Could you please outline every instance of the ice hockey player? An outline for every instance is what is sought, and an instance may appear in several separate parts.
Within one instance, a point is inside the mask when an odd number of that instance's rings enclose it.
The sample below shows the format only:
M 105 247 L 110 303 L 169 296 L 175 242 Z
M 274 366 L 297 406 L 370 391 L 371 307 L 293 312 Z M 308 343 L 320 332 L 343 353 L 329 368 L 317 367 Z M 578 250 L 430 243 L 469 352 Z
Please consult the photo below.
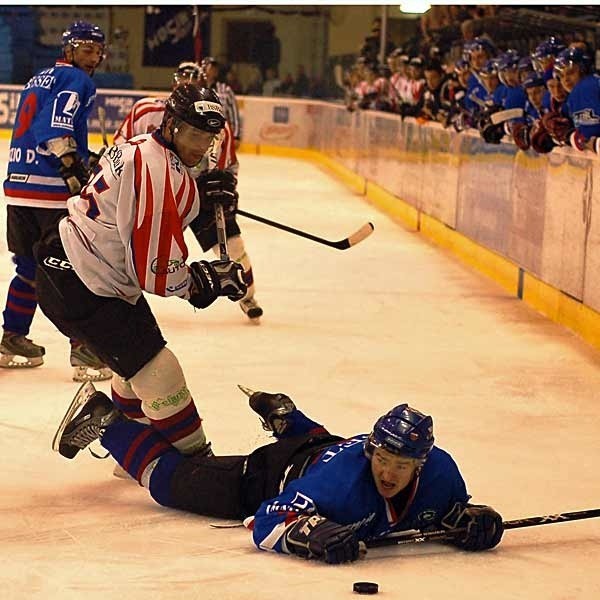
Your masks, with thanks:
M 4 194 L 7 201 L 7 240 L 16 268 L 16 274 L 9 286 L 3 324 L 3 334 L 0 346 L 0 367 L 14 368 L 35 367 L 43 364 L 44 347 L 27 339 L 37 306 L 35 274 L 34 246 L 55 233 L 58 221 L 67 214 L 66 207 L 67 199 L 78 192 L 89 177 L 89 160 L 87 118 L 93 106 L 96 89 L 91 77 L 105 56 L 105 35 L 98 26 L 82 21 L 71 23 L 62 36 L 63 55 L 53 66 L 37 72 L 24 87 L 17 110 L 10 147 L 7 178 L 4 183 Z M 92 351 L 80 342 L 72 339 L 70 361 L 74 369 L 73 378 L 78 381 L 108 379 L 113 374 Z
M 248 289 L 246 296 L 239 302 L 239 306 L 254 324 L 258 324 L 263 312 L 255 297 L 255 287 L 253 270 L 235 214 L 238 202 L 234 203 L 225 213 L 226 234 L 228 245 L 228 251 L 233 260 L 243 265 L 245 279 Z M 198 185 L 203 186 L 206 182 L 207 171 L 217 169 L 227 172 L 232 180 L 237 180 L 239 168 L 231 125 L 226 121 L 221 138 L 215 142 L 200 162 L 191 169 L 191 174 L 198 179 Z M 166 103 L 163 98 L 147 97 L 136 102 L 115 135 L 114 140 L 116 145 L 143 133 L 150 133 L 161 125 Z M 219 250 L 213 206 L 201 206 L 199 215 L 189 226 L 205 253 L 211 249 L 218 256 Z M 187 61 L 181 63 L 173 75 L 172 88 L 183 83 L 189 83 L 203 87 L 208 87 L 205 73 L 197 63 Z
M 304 415 L 288 396 L 242 389 L 249 395 L 251 408 L 260 415 L 265 429 L 273 432 L 277 442 L 258 448 L 248 456 L 184 457 L 146 426 L 128 419 L 112 405 L 109 398 L 88 382 L 75 397 L 56 434 L 53 448 L 70 459 L 97 438 L 119 463 L 148 490 L 155 501 L 162 505 L 205 515 L 231 519 L 243 519 L 258 549 L 335 563 L 351 562 L 359 558 L 359 542 L 410 529 L 420 530 L 466 528 L 452 543 L 467 551 L 491 549 L 500 542 L 503 532 L 502 518 L 489 506 L 470 504 L 463 479 L 452 457 L 434 444 L 432 419 L 404 403 L 395 407 L 377 420 L 370 434 L 361 434 L 345 439 L 332 435 L 321 425 Z
M 115 403 L 128 406 L 141 418 L 148 418 L 154 429 L 183 453 L 211 452 L 202 425 L 178 359 L 169 350 L 143 292 L 165 297 L 173 296 L 189 301 L 195 308 L 206 308 L 222 295 L 238 301 L 246 292 L 241 264 L 226 260 L 187 262 L 188 252 L 184 238 L 184 230 L 198 213 L 200 202 L 225 202 L 236 193 L 227 180 L 216 180 L 201 193 L 186 167 L 197 164 L 224 126 L 225 120 L 218 98 L 211 90 L 184 83 L 170 94 L 160 129 L 120 145 L 111 147 L 104 153 L 87 185 L 68 201 L 69 216 L 60 221 L 58 234 L 39 248 L 37 279 L 40 307 L 49 319 L 64 333 L 85 341 L 113 369 L 112 390 Z

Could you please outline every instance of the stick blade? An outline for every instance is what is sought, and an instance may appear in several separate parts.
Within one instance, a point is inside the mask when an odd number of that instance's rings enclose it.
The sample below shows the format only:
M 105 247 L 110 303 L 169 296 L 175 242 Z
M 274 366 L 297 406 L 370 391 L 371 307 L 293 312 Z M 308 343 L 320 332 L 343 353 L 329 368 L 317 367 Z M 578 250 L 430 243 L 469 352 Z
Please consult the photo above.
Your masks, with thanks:
M 374 229 L 374 225 L 370 222 L 364 224 L 361 228 L 344 240 L 340 241 L 338 247 L 342 249 L 346 249 L 356 245 L 361 242 L 373 233 Z

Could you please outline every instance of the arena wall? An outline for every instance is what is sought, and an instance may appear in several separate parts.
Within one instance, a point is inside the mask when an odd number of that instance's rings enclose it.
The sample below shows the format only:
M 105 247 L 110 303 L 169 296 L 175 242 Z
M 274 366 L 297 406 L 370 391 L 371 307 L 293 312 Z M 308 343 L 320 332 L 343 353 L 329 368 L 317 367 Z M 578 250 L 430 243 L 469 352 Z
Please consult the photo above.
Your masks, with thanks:
M 239 97 L 243 126 L 242 151 L 304 158 L 326 167 L 386 213 L 457 255 L 460 259 L 499 282 L 511 295 L 523 299 L 548 317 L 570 328 L 600 349 L 600 186 L 594 183 L 600 176 L 600 162 L 595 155 L 562 147 L 545 156 L 519 150 L 511 143 L 485 144 L 477 133 L 445 130 L 437 123 L 419 123 L 393 115 L 368 111 L 348 112 L 343 106 L 324 102 L 283 98 Z M 96 105 L 106 107 L 108 133 L 113 133 L 138 98 L 152 93 L 100 89 Z M 0 85 L 0 128 L 12 128 L 21 87 Z M 96 109 L 90 120 L 90 132 L 100 132 Z M 97 134 L 90 145 L 101 145 Z

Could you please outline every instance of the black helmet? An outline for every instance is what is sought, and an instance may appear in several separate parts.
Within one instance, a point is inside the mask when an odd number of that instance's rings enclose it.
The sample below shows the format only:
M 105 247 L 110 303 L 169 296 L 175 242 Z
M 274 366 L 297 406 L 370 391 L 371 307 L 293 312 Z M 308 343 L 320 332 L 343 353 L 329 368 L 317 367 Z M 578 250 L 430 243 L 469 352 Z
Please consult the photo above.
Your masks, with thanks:
M 213 90 L 206 88 L 200 88 L 190 82 L 176 87 L 166 101 L 165 116 L 172 116 L 179 120 L 184 122 L 195 128 L 217 134 L 224 128 L 226 119 L 219 98 Z

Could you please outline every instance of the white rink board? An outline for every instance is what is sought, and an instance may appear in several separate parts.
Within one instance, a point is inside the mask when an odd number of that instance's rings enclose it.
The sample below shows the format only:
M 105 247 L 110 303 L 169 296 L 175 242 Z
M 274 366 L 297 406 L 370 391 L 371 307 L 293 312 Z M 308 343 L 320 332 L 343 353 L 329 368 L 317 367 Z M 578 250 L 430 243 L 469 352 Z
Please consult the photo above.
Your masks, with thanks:
M 417 236 L 399 227 L 312 165 L 289 159 L 242 155 L 240 189 L 243 208 L 330 239 L 341 239 L 369 219 L 375 223 L 374 235 L 355 248 L 340 252 L 240 218 L 265 315 L 259 328 L 248 324 L 237 307 L 224 299 L 202 312 L 176 299 L 149 299 L 171 348 L 178 356 L 217 453 L 245 453 L 267 439 L 235 384 L 288 393 L 308 413 L 342 436 L 369 430 L 376 417 L 402 400 L 434 415 L 437 442 L 458 461 L 474 501 L 493 505 L 506 519 L 597 507 L 600 500 L 599 453 L 600 407 L 596 393 L 600 386 L 599 356 L 570 332 L 547 320 Z M 436 545 L 379 549 L 353 565 L 335 567 L 259 552 L 244 529 L 216 530 L 208 526 L 212 519 L 161 508 L 138 485 L 112 477 L 112 460 L 99 461 L 86 454 L 70 462 L 50 451 L 51 438 L 77 385 L 70 381 L 68 343 L 41 314 L 36 315 L 31 336 L 48 349 L 45 365 L 27 372 L 0 370 L 0 538 L 1 542 L 0 585 L 3 599 L 143 599 L 262 600 L 351 599 L 353 581 L 378 581 L 381 599 L 507 600 L 587 600 L 600 597 L 597 561 L 600 544 L 599 519 L 510 531 L 495 551 L 472 555 Z M 3 235 L 0 244 L 0 284 L 2 300 L 13 272 Z M 7 141 L 2 141 L 0 168 L 5 174 Z M 196 244 L 190 239 L 191 257 L 199 255 Z M 4 232 L 5 210 L 1 209 L 0 222 Z

